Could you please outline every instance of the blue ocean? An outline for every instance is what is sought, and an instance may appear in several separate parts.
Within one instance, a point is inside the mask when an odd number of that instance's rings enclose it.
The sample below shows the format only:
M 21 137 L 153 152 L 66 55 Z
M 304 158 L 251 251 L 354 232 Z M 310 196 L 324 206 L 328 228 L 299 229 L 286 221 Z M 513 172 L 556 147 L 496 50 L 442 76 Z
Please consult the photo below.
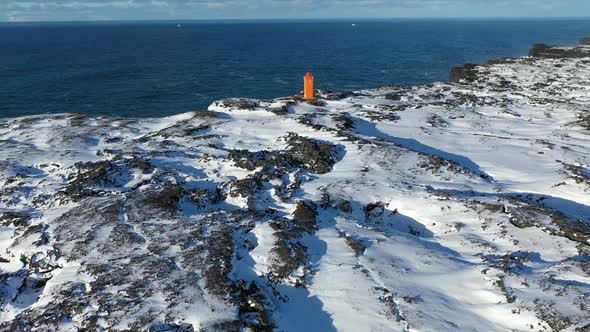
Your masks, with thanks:
M 505 20 L 398 20 L 268 21 L 237 21 L 217 22 L 195 21 L 80 23 L 0 23 L 0 118 L 33 114 L 71 112 L 140 117 L 156 117 L 204 109 L 215 100 L 228 97 L 270 98 L 290 95 L 302 91 L 302 77 L 306 71 L 312 71 L 316 79 L 316 87 L 336 91 L 377 87 L 385 85 L 405 85 L 424 84 L 447 79 L 450 67 L 470 63 L 482 63 L 492 58 L 526 55 L 531 44 L 539 42 L 550 44 L 573 44 L 581 37 L 590 36 L 590 19 Z

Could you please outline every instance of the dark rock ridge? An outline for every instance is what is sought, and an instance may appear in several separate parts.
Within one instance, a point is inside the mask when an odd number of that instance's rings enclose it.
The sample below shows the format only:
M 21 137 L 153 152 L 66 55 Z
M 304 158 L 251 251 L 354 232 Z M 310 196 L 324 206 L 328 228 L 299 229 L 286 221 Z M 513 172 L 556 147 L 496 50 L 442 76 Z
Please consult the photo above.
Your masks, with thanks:
M 554 46 L 550 46 L 543 44 L 536 44 L 529 50 L 529 56 L 533 57 L 548 58 L 579 58 L 590 57 L 590 48 L 583 44 L 580 46 L 566 47 Z
M 531 57 L 540 58 L 553 58 L 557 59 L 564 58 L 581 58 L 590 57 L 590 37 L 586 37 L 579 40 L 579 46 L 551 46 L 544 44 L 534 44 L 530 50 L 528 55 Z M 472 82 L 477 79 L 477 64 L 466 64 L 461 67 L 451 67 L 449 80 L 454 83 L 457 83 L 461 81 Z M 504 59 L 499 59 L 489 60 L 487 64 L 492 65 L 506 63 L 512 63 L 518 59 L 516 58 L 506 58 Z
M 590 37 L 584 37 L 586 38 L 581 38 L 577 46 L 551 46 L 543 44 L 536 44 L 531 48 L 529 52 L 529 56 L 540 58 L 550 58 L 554 59 L 571 58 L 583 58 L 590 57 L 590 48 L 586 46 L 590 46 Z
M 464 80 L 470 82 L 475 80 L 477 76 L 476 67 L 478 66 L 475 64 L 466 64 L 461 67 L 453 67 L 450 71 L 450 81 L 455 83 Z

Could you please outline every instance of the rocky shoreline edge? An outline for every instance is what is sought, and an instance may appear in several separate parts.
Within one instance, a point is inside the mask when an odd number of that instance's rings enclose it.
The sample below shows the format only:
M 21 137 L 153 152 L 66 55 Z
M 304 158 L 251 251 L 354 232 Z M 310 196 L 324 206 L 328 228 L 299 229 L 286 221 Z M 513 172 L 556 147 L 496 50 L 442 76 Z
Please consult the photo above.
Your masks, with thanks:
M 553 59 L 574 58 L 581 58 L 590 57 L 590 37 L 586 37 L 579 40 L 578 45 L 572 46 L 551 46 L 544 44 L 534 44 L 530 50 L 528 56 L 532 58 L 549 58 Z M 470 64 L 465 64 L 461 67 L 453 67 L 450 71 L 449 80 L 454 83 L 458 83 L 462 80 L 471 81 L 475 80 L 476 74 L 475 68 L 482 65 L 468 63 Z M 488 60 L 488 65 L 507 63 L 513 63 L 517 59 L 523 57 L 508 57 L 508 58 Z

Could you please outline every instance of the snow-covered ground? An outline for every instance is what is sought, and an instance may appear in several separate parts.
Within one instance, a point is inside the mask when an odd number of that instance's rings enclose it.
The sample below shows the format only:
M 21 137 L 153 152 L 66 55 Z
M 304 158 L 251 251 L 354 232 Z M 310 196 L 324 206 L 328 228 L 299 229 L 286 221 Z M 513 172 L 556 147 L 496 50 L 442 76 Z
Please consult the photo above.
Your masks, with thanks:
M 159 119 L 110 118 L 69 114 L 0 119 L 0 330 L 33 331 L 65 330 L 250 331 L 590 331 L 590 59 L 519 59 L 476 68 L 475 82 L 443 83 L 414 87 L 393 87 L 324 95 L 311 103 L 294 97 L 271 100 L 226 99 L 212 104 L 208 110 Z

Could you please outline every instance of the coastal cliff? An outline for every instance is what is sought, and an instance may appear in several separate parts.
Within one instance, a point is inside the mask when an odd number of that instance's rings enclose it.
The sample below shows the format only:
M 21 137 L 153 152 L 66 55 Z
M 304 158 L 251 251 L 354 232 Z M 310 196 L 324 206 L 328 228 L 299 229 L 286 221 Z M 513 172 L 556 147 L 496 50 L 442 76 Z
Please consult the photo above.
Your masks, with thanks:
M 118 118 L 74 114 L 42 115 L 0 120 L 0 331 L 93 330 L 205 331 L 316 331 L 465 330 L 590 331 L 590 60 L 586 38 L 576 47 L 534 46 L 529 57 L 496 60 L 484 65 L 468 65 L 451 71 L 451 81 L 408 87 L 395 86 L 338 93 L 322 92 L 317 100 L 305 101 L 296 96 L 266 100 L 233 98 L 215 102 L 207 110 L 154 119 Z

